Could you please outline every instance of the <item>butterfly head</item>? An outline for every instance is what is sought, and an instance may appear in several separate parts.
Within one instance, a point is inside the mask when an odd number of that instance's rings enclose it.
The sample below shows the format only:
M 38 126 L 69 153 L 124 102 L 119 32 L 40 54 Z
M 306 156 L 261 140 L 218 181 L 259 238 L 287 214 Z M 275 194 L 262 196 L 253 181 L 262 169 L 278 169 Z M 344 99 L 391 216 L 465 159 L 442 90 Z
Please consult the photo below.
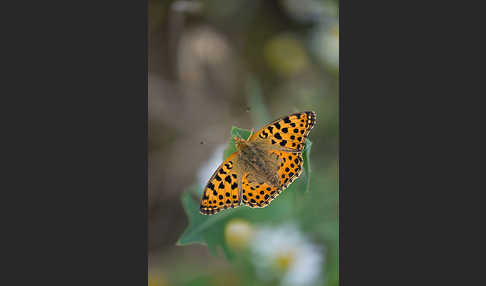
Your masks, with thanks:
M 235 143 L 236 149 L 239 151 L 246 148 L 248 145 L 248 141 L 247 141 L 236 136 L 233 137 Z

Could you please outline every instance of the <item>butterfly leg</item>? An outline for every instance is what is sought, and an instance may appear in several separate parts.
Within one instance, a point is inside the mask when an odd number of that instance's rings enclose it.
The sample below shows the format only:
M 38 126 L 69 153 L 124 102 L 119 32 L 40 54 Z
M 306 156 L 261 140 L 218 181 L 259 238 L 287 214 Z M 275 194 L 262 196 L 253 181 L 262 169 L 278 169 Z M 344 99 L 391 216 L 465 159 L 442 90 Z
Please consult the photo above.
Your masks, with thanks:
M 254 128 L 252 128 L 250 132 L 250 134 L 248 138 L 248 139 L 251 138 L 254 132 Z

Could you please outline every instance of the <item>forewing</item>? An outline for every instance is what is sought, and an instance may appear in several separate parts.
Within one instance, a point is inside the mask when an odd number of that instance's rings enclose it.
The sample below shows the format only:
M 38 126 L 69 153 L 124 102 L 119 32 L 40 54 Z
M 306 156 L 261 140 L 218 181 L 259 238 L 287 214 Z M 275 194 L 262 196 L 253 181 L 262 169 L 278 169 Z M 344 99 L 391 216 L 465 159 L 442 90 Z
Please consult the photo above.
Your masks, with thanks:
M 200 208 L 200 213 L 206 215 L 215 214 L 224 209 L 236 207 L 240 205 L 239 190 L 239 180 L 240 182 L 238 171 L 237 152 L 236 152 L 229 155 L 217 169 L 209 181 L 203 192 Z
M 316 123 L 316 113 L 312 111 L 306 111 L 304 112 L 296 113 L 277 120 L 265 126 L 254 134 L 252 136 L 248 141 L 260 140 L 265 142 L 270 145 L 279 146 L 298 151 L 302 151 L 305 145 L 305 141 L 310 131 Z

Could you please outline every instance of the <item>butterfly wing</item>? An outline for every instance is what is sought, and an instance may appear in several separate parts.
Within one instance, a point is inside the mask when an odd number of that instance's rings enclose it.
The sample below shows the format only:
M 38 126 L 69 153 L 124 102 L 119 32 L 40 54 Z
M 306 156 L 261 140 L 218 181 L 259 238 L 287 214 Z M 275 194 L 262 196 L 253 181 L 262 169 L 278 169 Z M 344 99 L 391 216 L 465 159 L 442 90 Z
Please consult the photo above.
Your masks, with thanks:
M 214 173 L 205 188 L 201 199 L 200 212 L 201 214 L 208 215 L 214 214 L 224 209 L 236 207 L 240 205 L 241 200 L 239 196 L 239 185 L 241 180 L 238 173 L 238 162 L 237 151 L 227 157 Z
M 271 145 L 285 147 L 285 148 L 297 151 L 302 151 L 305 145 L 305 141 L 310 131 L 316 123 L 316 113 L 312 111 L 306 111 L 304 112 L 296 113 L 277 120 L 265 126 L 252 135 L 249 141 L 260 140 Z
M 267 183 L 263 182 L 259 182 L 250 180 L 248 173 L 244 173 L 242 183 L 242 203 L 245 205 L 253 208 L 256 207 L 262 208 L 267 206 L 280 192 L 279 188 L 273 186 Z
M 276 155 L 280 161 L 280 166 L 278 170 L 278 177 L 279 175 L 282 190 L 288 187 L 289 184 L 299 177 L 302 171 L 303 167 L 303 158 L 301 153 L 296 153 L 281 151 L 270 151 L 271 153 Z
M 299 177 L 302 171 L 303 161 L 302 154 L 282 151 L 275 151 L 273 149 L 270 153 L 276 156 L 281 165 L 278 170 L 279 182 L 279 186 L 277 187 L 271 185 L 265 182 L 258 182 L 251 179 L 248 173 L 244 173 L 242 177 L 242 202 L 243 204 L 253 208 L 257 207 L 262 208 L 268 206 L 273 199 L 274 199 L 292 183 L 296 179 Z

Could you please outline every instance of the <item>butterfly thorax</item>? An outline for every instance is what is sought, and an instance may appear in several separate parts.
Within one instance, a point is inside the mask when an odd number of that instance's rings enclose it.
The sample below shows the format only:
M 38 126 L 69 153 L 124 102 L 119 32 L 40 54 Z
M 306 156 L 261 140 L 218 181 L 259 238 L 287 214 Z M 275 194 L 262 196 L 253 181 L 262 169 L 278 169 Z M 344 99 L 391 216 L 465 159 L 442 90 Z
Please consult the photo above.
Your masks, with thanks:
M 255 181 L 261 183 L 266 182 L 273 186 L 279 186 L 279 179 L 276 174 L 280 163 L 276 157 L 272 156 L 265 147 L 265 146 L 255 141 L 249 141 L 241 140 L 236 142 L 236 146 L 238 151 L 239 166 L 241 170 L 248 173 L 248 181 Z

